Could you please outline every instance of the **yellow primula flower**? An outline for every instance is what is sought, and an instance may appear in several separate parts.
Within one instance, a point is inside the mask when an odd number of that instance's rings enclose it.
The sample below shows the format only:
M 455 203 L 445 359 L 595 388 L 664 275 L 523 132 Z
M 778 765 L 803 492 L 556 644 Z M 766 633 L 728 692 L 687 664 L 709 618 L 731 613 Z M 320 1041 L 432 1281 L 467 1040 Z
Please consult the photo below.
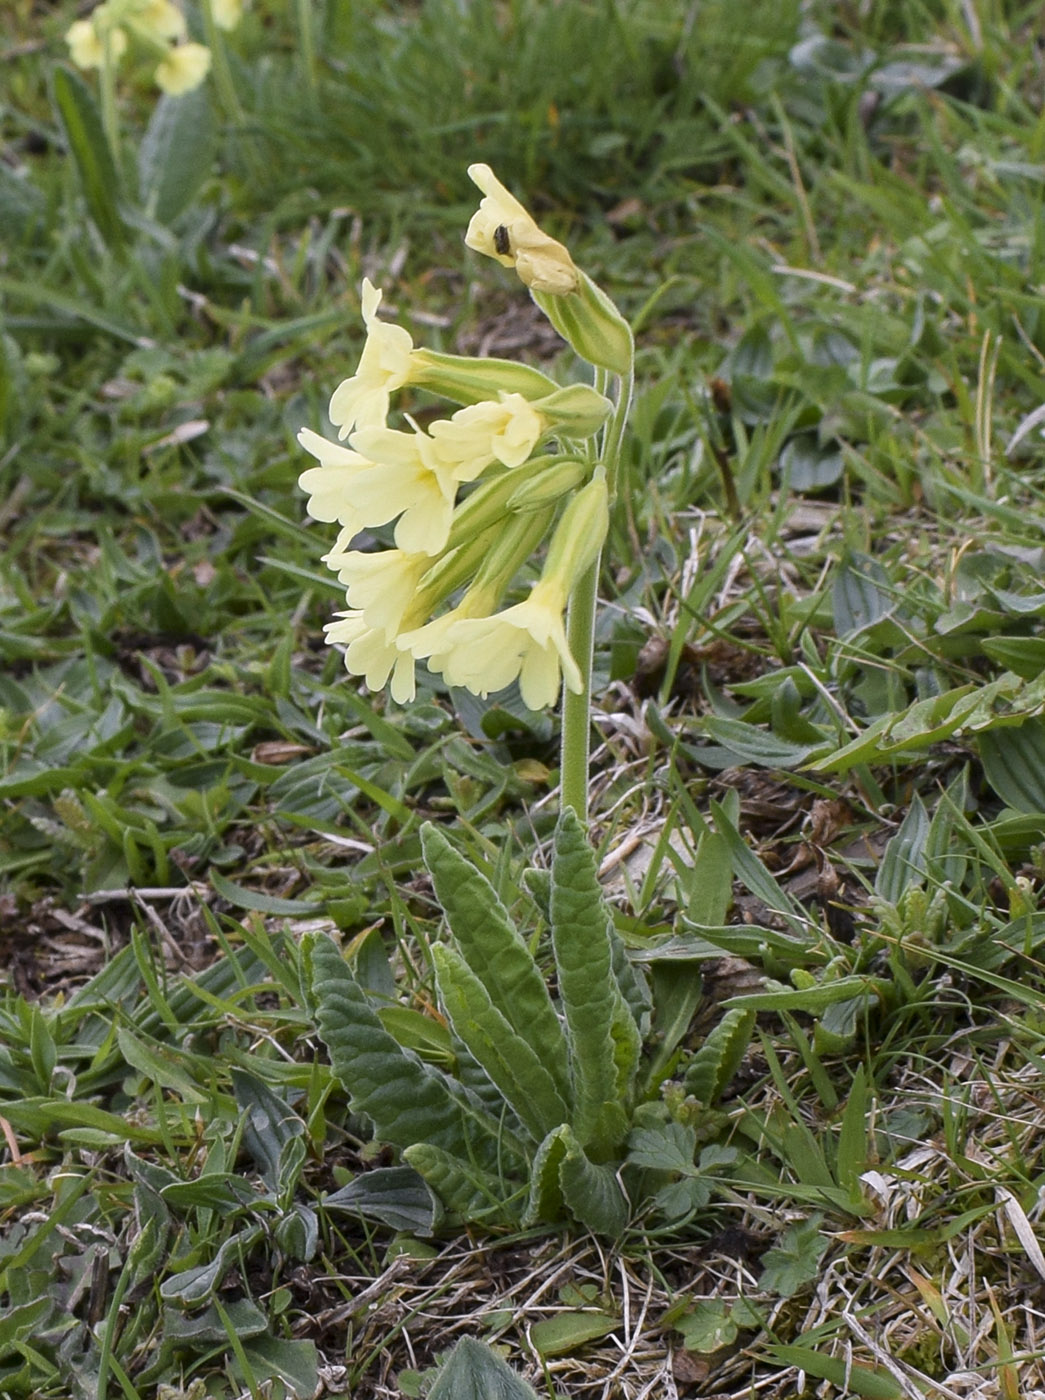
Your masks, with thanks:
M 105 60 L 106 38 L 104 28 L 101 33 L 92 18 L 76 21 L 65 34 L 65 41 L 69 47 L 71 60 L 78 67 L 85 70 L 100 67 Z M 127 38 L 121 28 L 111 26 L 108 31 L 109 61 L 115 64 L 127 49 Z
M 185 38 L 188 32 L 184 16 L 177 6 L 169 0 L 137 0 L 126 9 L 126 22 L 143 37 L 158 41 L 179 41 Z
M 333 393 L 329 407 L 330 420 L 339 430 L 339 438 L 344 439 L 356 428 L 384 427 L 387 418 L 391 393 L 405 385 L 411 377 L 413 342 L 405 328 L 379 320 L 377 312 L 383 293 L 364 278 L 362 286 L 362 315 L 368 334 L 355 376 L 343 381 Z
M 339 581 L 347 586 L 347 602 L 351 608 L 360 611 L 369 627 L 382 631 L 391 638 L 396 636 L 403 620 L 416 598 L 420 579 L 433 564 L 430 555 L 409 555 L 398 549 L 369 552 L 334 549 L 324 559 L 328 566 L 337 571 Z
M 600 467 L 593 479 L 569 501 L 555 530 L 541 577 L 525 601 L 492 616 L 463 618 L 421 639 L 405 630 L 399 644 L 410 646 L 416 657 L 419 644 L 434 647 L 427 664 L 431 670 L 441 672 L 449 685 L 462 686 L 483 698 L 518 679 L 524 704 L 535 710 L 554 703 L 558 695 L 561 676 L 568 688 L 579 694 L 584 688 L 581 672 L 569 649 L 563 617 L 570 594 L 582 575 L 598 556 L 608 528 L 608 498 L 604 472 Z
M 211 0 L 211 11 L 215 24 L 223 30 L 230 31 L 236 28 L 240 22 L 243 12 L 243 0 Z
M 484 196 L 470 222 L 465 238 L 466 245 L 474 250 L 494 258 L 506 267 L 514 267 L 521 280 L 533 291 L 562 296 L 576 291 L 580 284 L 580 274 L 566 248 L 541 230 L 526 209 L 499 181 L 489 166 L 481 163 L 469 166 L 468 175 Z
M 312 518 L 323 523 L 336 522 L 345 527 L 349 539 L 367 526 L 353 497 L 353 488 L 360 475 L 373 468 L 373 463 L 358 453 L 326 439 L 309 429 L 302 429 L 298 435 L 298 442 L 322 464 L 299 475 L 298 486 L 309 495 L 307 509 Z
M 351 674 L 362 676 L 370 690 L 375 691 L 384 687 L 391 677 L 391 695 L 397 702 L 408 703 L 415 696 L 415 662 L 409 651 L 398 649 L 394 639 L 390 640 L 384 630 L 369 627 L 360 611 L 349 610 L 338 615 L 338 619 L 326 625 L 325 632 L 328 643 L 345 645 L 345 666 Z
M 338 521 L 344 528 L 332 556 L 345 554 L 348 542 L 363 529 L 377 527 L 399 517 L 394 533 L 397 546 L 408 554 L 436 555 L 445 547 L 451 523 L 456 485 L 449 471 L 435 459 L 434 444 L 422 433 L 375 428 L 363 430 L 353 436 L 351 449 L 331 442 L 308 429 L 301 429 L 297 440 L 322 464 L 300 475 L 297 485 L 309 495 L 307 510 L 314 519 L 325 522 Z
M 211 53 L 206 46 L 193 42 L 186 42 L 171 47 L 167 55 L 156 68 L 154 78 L 158 86 L 168 95 L 179 96 L 191 91 L 200 85 L 206 76 L 211 65 Z
M 532 711 L 554 704 L 559 694 L 560 674 L 570 689 L 578 693 L 584 688 L 581 673 L 567 645 L 563 616 L 566 600 L 556 580 L 541 579 L 526 600 L 491 617 L 455 620 L 438 640 L 442 650 L 428 659 L 429 668 L 441 672 L 449 685 L 462 686 L 483 698 L 504 688 L 518 677 L 523 701 Z
M 440 457 L 451 467 L 455 480 L 462 482 L 474 480 L 490 463 L 497 461 L 509 468 L 518 467 L 529 458 L 534 448 L 547 429 L 546 421 L 521 394 L 502 394 L 497 402 L 483 402 L 466 407 L 454 413 L 451 419 L 433 422 L 428 429 Z
M 356 431 L 351 440 L 352 448 L 371 460 L 371 468 L 354 480 L 352 487 L 353 501 L 368 526 L 376 526 L 399 516 L 394 533 L 396 546 L 405 553 L 435 555 L 444 549 L 450 529 L 456 492 L 456 483 L 450 470 L 438 458 L 433 441 L 418 429 L 411 432 L 375 427 Z

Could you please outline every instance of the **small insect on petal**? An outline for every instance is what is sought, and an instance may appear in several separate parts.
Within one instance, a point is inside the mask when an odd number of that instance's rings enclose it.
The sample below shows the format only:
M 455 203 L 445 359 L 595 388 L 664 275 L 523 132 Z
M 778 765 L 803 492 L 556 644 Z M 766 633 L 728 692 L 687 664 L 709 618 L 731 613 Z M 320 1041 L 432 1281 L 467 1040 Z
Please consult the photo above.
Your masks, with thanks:
M 495 228 L 493 236 L 493 241 L 496 252 L 502 256 L 508 255 L 510 251 L 510 238 L 508 228 L 502 224 Z

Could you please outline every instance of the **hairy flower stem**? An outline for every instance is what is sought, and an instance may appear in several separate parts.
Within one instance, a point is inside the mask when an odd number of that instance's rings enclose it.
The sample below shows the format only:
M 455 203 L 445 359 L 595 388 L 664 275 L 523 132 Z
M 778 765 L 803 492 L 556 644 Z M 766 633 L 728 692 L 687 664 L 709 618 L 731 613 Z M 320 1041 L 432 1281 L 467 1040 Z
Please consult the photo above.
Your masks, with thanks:
M 571 595 L 567 621 L 567 638 L 570 651 L 580 670 L 584 686 L 579 693 L 564 687 L 561 734 L 561 806 L 573 809 L 582 822 L 587 822 L 589 777 L 592 674 L 597 593 L 601 553 L 580 578 Z M 606 472 L 611 506 L 617 489 L 620 471 L 620 448 L 632 397 L 633 375 L 620 378 L 615 412 L 606 427 L 601 456 Z M 602 392 L 607 391 L 602 372 L 596 371 L 596 387 Z

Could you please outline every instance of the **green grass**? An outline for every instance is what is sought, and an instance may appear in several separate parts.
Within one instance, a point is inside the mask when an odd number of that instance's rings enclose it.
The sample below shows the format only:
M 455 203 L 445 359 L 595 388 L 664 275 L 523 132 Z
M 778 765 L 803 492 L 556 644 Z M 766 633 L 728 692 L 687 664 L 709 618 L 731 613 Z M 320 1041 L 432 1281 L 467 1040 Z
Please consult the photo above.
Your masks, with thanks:
M 124 145 L 117 171 L 84 165 L 93 77 L 68 86 L 63 35 L 75 9 L 17 2 L 0 50 L 0 983 L 0 1393 L 17 1397 L 312 1394 L 321 1375 L 353 1396 L 423 1392 L 420 1378 L 462 1333 L 497 1342 L 543 1396 L 660 1395 L 688 1377 L 699 1394 L 938 1394 L 972 1372 L 1001 1397 L 1032 1394 L 1045 1372 L 1035 1308 L 1043 1137 L 1045 874 L 1045 451 L 1042 440 L 1045 131 L 1036 4 L 753 5 L 745 26 L 729 2 L 317 5 L 311 67 L 290 8 L 256 0 L 227 46 L 237 114 L 217 88 L 159 109 L 143 73 L 120 84 Z M 348 1109 L 319 1044 L 297 948 L 306 930 L 334 930 L 422 1056 L 444 1055 L 426 950 L 439 922 L 419 851 L 422 820 L 441 820 L 524 918 L 523 866 L 543 860 L 555 815 L 556 717 L 526 714 L 514 694 L 479 703 L 422 674 L 418 703 L 402 710 L 350 681 L 320 630 L 340 599 L 318 561 L 329 539 L 303 512 L 297 428 L 324 428 L 327 397 L 359 354 L 358 283 L 368 274 L 419 344 L 548 361 L 557 350 L 519 288 L 463 250 L 470 161 L 488 161 L 637 324 L 639 388 L 601 594 L 592 818 L 617 926 L 694 1048 L 734 997 L 760 1012 L 759 1035 L 701 1144 L 737 1149 L 708 1206 L 674 1233 L 637 1218 L 616 1252 L 583 1235 L 469 1236 L 432 1228 L 430 1199 L 405 1177 L 389 1200 L 368 1187 L 364 1166 L 395 1164 Z

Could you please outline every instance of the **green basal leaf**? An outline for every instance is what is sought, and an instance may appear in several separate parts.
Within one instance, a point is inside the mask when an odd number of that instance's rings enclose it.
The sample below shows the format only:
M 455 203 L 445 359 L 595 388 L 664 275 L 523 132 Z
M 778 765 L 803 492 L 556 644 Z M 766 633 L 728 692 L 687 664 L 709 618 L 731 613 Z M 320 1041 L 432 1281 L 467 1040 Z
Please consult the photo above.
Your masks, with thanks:
M 740 1006 L 735 1006 L 726 1011 L 686 1069 L 683 1082 L 686 1093 L 693 1095 L 702 1105 L 711 1106 L 719 1099 L 738 1068 L 749 1043 L 755 1024 L 755 1010 Z
M 441 1366 L 436 1380 L 427 1394 L 429 1400 L 537 1400 L 536 1394 L 487 1344 L 465 1337 L 458 1342 L 450 1356 Z
M 613 1166 L 592 1163 L 570 1128 L 561 1129 L 564 1151 L 558 1172 L 565 1206 L 579 1223 L 596 1234 L 618 1239 L 627 1224 L 629 1207 Z
M 513 1226 L 519 1223 L 523 1207 L 521 1190 L 513 1190 L 511 1184 L 491 1171 L 487 1171 L 428 1142 L 419 1142 L 403 1151 L 403 1158 L 428 1184 L 449 1212 L 466 1222 L 482 1223 L 492 1226 Z
M 605 1107 L 619 1104 L 632 1091 L 642 1039 L 614 976 L 609 914 L 598 882 L 594 856 L 577 815 L 567 808 L 557 827 L 552 869 L 552 937 L 560 993 L 567 1026 L 575 1105 L 572 1123 L 578 1141 L 601 1157 L 609 1155 L 621 1145 L 611 1137 L 619 1125 Z
M 441 1003 L 455 1032 L 503 1095 L 505 1100 L 537 1143 L 569 1117 L 569 1110 L 544 1062 L 493 1004 L 485 988 L 456 950 L 446 945 L 437 944 L 431 949 Z
M 423 1143 L 451 1155 L 475 1160 L 482 1169 L 501 1163 L 510 1170 L 520 1169 L 525 1156 L 519 1141 L 491 1116 L 483 1111 L 462 1087 L 400 1046 L 386 1030 L 332 940 L 319 935 L 303 944 L 306 965 L 310 965 L 320 1033 L 329 1051 L 334 1073 L 347 1090 L 355 1110 L 371 1117 L 380 1137 L 403 1148 Z
M 426 864 L 458 949 L 474 975 L 481 981 L 493 1005 L 515 1032 L 545 1064 L 563 1101 L 571 1102 L 567 1042 L 539 968 L 489 881 L 449 843 L 437 828 L 427 823 L 422 829 L 422 845 Z

